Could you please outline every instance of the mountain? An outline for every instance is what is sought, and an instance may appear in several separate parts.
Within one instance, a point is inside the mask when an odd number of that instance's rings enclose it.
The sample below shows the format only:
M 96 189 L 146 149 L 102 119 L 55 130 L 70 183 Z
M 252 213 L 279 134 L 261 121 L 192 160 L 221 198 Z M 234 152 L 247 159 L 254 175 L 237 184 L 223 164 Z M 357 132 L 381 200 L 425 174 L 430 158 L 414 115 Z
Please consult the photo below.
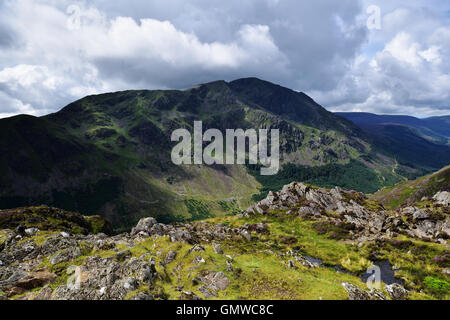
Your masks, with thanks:
M 447 165 L 449 163 L 450 149 L 450 130 L 448 125 L 450 122 L 450 116 L 424 119 L 420 119 L 408 116 L 396 116 L 378 115 L 367 113 L 336 113 L 353 122 L 373 137 L 372 144 L 377 148 L 383 150 L 403 164 L 411 166 L 418 166 L 429 167 L 433 169 Z
M 450 145 L 450 116 L 433 117 L 421 119 L 409 116 L 399 115 L 379 115 L 361 112 L 350 112 L 348 113 L 342 112 L 335 113 L 353 122 L 359 126 L 375 134 L 381 128 L 388 126 L 405 126 L 409 128 L 420 137 L 434 143 L 445 144 Z
M 0 225 L 0 300 L 185 300 L 212 299 L 235 300 L 425 300 L 450 298 L 449 254 L 447 240 L 450 235 L 450 193 L 437 188 L 438 179 L 429 182 L 429 187 L 439 191 L 425 201 L 414 202 L 397 210 L 388 210 L 381 204 L 356 191 L 337 188 L 327 189 L 296 182 L 284 186 L 280 191 L 270 192 L 266 198 L 237 215 L 184 223 L 162 224 L 150 217 L 141 219 L 130 232 L 112 236 L 97 233 L 98 228 L 77 228 L 85 219 L 79 215 L 49 207 L 22 208 L 15 210 L 0 211 L 0 221 L 7 216 L 9 223 Z M 374 270 L 379 270 L 379 282 L 368 281 Z M 369 291 L 369 283 L 375 287 Z
M 439 171 L 415 180 L 404 181 L 393 186 L 383 188 L 370 197 L 384 205 L 384 206 L 395 209 L 403 205 L 408 205 L 412 203 L 418 202 L 424 199 L 425 201 L 433 196 L 439 191 L 445 191 L 450 192 L 450 166 L 447 166 Z
M 296 179 L 326 187 L 337 186 L 373 193 L 384 186 L 409 178 L 413 178 L 450 163 L 450 155 L 438 150 L 430 156 L 415 160 L 400 143 L 394 146 L 379 144 L 372 134 L 365 132 L 350 121 L 327 111 L 306 95 L 256 78 L 247 78 L 230 82 L 216 81 L 185 90 L 152 90 L 126 91 L 89 96 L 74 102 L 55 113 L 43 117 L 19 116 L 0 120 L 0 208 L 47 205 L 81 213 L 85 215 L 100 214 L 110 220 L 117 231 L 129 230 L 141 217 L 154 216 L 161 222 L 190 221 L 239 213 L 254 200 L 264 198 L 270 190 L 276 190 Z M 280 129 L 280 150 L 283 167 L 278 175 L 264 177 L 259 175 L 258 166 L 230 165 L 201 166 L 197 165 L 175 166 L 171 160 L 171 149 L 176 144 L 169 140 L 174 129 L 185 128 L 192 132 L 195 120 L 203 120 L 203 129 L 255 128 Z
M 442 116 L 440 117 L 433 117 L 427 118 L 423 120 L 426 124 L 427 122 L 427 127 L 440 134 L 448 139 L 450 139 L 450 116 Z

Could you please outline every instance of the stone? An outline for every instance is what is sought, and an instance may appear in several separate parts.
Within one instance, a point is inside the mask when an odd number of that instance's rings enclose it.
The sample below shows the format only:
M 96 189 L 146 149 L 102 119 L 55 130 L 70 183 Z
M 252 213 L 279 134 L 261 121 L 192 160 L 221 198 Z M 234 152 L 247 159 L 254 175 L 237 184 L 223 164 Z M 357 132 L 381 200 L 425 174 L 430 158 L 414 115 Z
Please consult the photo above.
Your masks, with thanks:
M 125 250 L 121 251 L 116 254 L 115 259 L 118 261 L 122 261 L 126 258 L 130 256 L 131 256 L 131 251 L 127 249 L 128 250 Z
M 132 277 L 128 277 L 130 278 L 126 278 L 123 282 L 123 287 L 128 291 L 133 291 L 137 289 L 138 287 L 138 283 L 136 279 Z
M 203 293 L 205 298 L 208 299 L 213 298 L 218 296 L 217 292 L 216 292 L 210 288 L 203 286 L 202 286 L 198 288 L 199 291 Z
M 99 289 L 99 295 L 102 296 L 105 294 L 107 287 L 103 287 Z
M 401 285 L 397 283 L 395 283 L 385 287 L 385 289 L 388 293 L 390 297 L 394 300 L 404 300 L 406 299 L 408 295 L 408 291 Z
M 169 264 L 174 261 L 177 255 L 176 251 L 170 250 L 167 254 L 164 260 L 164 263 L 165 265 Z
M 205 248 L 202 246 L 197 244 L 195 245 L 189 249 L 188 253 L 201 251 L 205 251 Z
M 68 248 L 53 256 L 49 259 L 50 263 L 53 265 L 65 262 L 71 261 L 81 256 L 81 251 L 79 247 L 71 247 L 73 248 Z
M 198 256 L 191 262 L 194 264 L 205 263 L 205 261 L 203 257 L 199 256 Z
M 33 300 L 50 300 L 52 295 L 53 291 L 50 286 L 44 286 L 34 298 Z
M 44 284 L 51 282 L 56 278 L 56 274 L 53 273 L 48 271 L 42 271 L 40 272 L 35 272 L 29 273 L 24 277 L 18 280 L 13 286 L 24 289 L 29 290 L 42 286 Z
M 150 232 L 149 232 L 153 226 L 157 224 L 156 218 L 148 217 L 146 218 L 140 219 L 138 223 L 135 228 L 132 229 L 131 234 L 131 235 L 135 235 L 142 231 L 148 233 L 146 234 L 150 234 Z
M 193 293 L 194 292 L 188 291 L 182 291 L 181 299 L 184 300 L 202 300 L 202 299 Z
M 416 208 L 415 209 L 413 212 L 413 219 L 416 220 L 422 220 L 427 219 L 431 217 L 431 212 L 424 210 Z
M 39 229 L 37 228 L 28 228 L 24 231 L 28 236 L 32 236 L 39 232 Z
M 226 261 L 227 267 L 227 271 L 229 272 L 233 272 L 234 270 L 234 269 L 231 262 L 228 260 Z
M 224 290 L 228 287 L 231 282 L 230 281 L 225 275 L 223 272 L 221 272 L 207 271 L 205 275 L 200 278 L 203 283 L 209 288 L 215 291 L 219 291 Z
M 441 273 L 445 275 L 450 276 L 450 269 L 445 269 L 441 270 Z
M 387 297 L 380 291 L 375 289 L 371 289 L 369 292 L 370 300 L 387 300 Z
M 146 301 L 153 300 L 153 297 L 150 295 L 146 294 L 142 292 L 138 292 L 137 294 L 132 297 L 132 300 L 139 301 Z

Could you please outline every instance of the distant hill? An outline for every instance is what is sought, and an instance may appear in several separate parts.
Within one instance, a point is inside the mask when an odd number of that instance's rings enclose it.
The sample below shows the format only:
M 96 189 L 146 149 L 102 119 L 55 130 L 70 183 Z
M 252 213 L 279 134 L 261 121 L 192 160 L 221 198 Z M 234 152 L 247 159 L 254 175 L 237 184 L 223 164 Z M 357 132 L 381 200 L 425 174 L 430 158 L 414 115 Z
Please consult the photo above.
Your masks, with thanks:
M 450 116 L 433 117 L 429 118 L 421 119 L 409 116 L 399 115 L 379 115 L 361 112 L 353 112 L 349 113 L 341 112 L 335 113 L 353 122 L 359 126 L 373 133 L 377 133 L 380 127 L 389 126 L 406 126 L 412 129 L 419 136 L 433 143 L 445 144 L 449 144 L 450 138 Z
M 388 207 L 393 209 L 405 204 L 409 204 L 420 201 L 424 197 L 431 197 L 439 191 L 446 191 L 450 192 L 450 165 L 434 173 L 414 180 L 402 182 L 390 187 L 386 187 L 380 190 L 371 197 L 375 200 L 383 204 Z
M 434 117 L 428 118 L 421 120 L 424 121 L 427 125 L 427 127 L 440 134 L 441 134 L 448 139 L 450 139 L 450 116 L 443 116 L 439 117 Z
M 339 115 L 353 122 L 373 137 L 372 143 L 376 148 L 389 153 L 389 155 L 397 159 L 399 163 L 411 166 L 421 166 L 433 168 L 442 167 L 450 163 L 450 141 L 448 138 L 450 135 L 450 125 L 446 124 L 450 120 L 450 116 L 445 117 L 436 117 L 425 119 L 420 119 L 408 116 L 398 116 L 378 115 L 367 113 L 336 113 Z

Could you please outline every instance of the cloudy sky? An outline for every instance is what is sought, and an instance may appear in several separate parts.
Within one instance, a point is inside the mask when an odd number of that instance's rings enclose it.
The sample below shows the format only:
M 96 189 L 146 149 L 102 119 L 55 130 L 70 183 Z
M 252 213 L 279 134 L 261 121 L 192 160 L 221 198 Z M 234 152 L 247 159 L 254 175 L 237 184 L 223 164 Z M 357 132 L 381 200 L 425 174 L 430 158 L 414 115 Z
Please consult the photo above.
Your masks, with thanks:
M 56 111 L 69 103 L 86 95 L 127 89 L 188 88 L 196 84 L 220 79 L 229 80 L 244 77 L 255 76 L 308 94 L 330 111 L 361 111 L 385 114 L 406 114 L 421 117 L 450 114 L 450 1 L 446 0 L 224 0 L 103 0 L 81 1 L 49 0 L 0 0 L 0 118 L 22 113 L 40 115 Z

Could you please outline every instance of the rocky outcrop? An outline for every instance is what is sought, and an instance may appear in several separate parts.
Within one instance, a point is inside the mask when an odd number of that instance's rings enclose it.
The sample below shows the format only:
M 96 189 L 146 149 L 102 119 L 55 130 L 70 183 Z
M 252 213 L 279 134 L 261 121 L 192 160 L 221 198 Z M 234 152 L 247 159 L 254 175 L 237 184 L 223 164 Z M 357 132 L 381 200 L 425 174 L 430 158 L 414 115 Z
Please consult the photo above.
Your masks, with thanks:
M 402 285 L 395 283 L 385 287 L 385 289 L 393 300 L 404 300 L 406 299 L 408 295 L 408 292 Z
M 119 263 L 112 258 L 102 258 L 98 256 L 89 257 L 81 266 L 73 269 L 72 281 L 65 285 L 60 286 L 52 292 L 51 299 L 58 300 L 118 300 L 125 299 L 127 295 L 136 290 L 141 286 L 146 284 L 150 284 L 158 275 L 155 268 L 155 262 L 148 256 L 145 255 L 140 258 L 133 257 L 127 260 L 123 263 Z M 149 293 L 141 292 L 145 295 L 145 299 L 152 299 L 157 298 Z
M 195 224 L 182 224 L 180 223 L 168 225 L 159 223 L 153 218 L 145 218 L 140 220 L 135 228 L 133 228 L 130 234 L 134 238 L 142 238 L 168 236 L 172 242 L 180 242 L 193 244 L 203 242 L 211 242 L 215 240 L 235 240 L 244 239 L 251 242 L 251 233 L 255 233 L 259 234 L 268 232 L 267 228 L 263 223 L 253 224 L 245 224 L 238 228 L 232 228 L 222 224 L 215 225 L 202 222 Z
M 285 186 L 278 192 L 270 192 L 266 198 L 250 207 L 245 214 L 247 216 L 267 214 L 274 210 L 283 210 L 287 214 L 324 222 L 338 227 L 342 227 L 348 238 L 360 241 L 369 241 L 381 238 L 390 238 L 394 235 L 400 233 L 423 239 L 437 240 L 441 242 L 450 237 L 449 229 L 450 223 L 450 217 L 438 210 L 439 206 L 448 207 L 449 192 L 439 192 L 432 198 L 436 201 L 434 207 L 420 208 L 411 206 L 402 208 L 395 213 L 389 212 L 382 206 L 368 200 L 364 194 L 354 191 L 345 191 L 337 187 L 330 190 L 322 188 L 317 188 L 302 183 L 294 182 Z
M 342 285 L 349 295 L 349 300 L 387 300 L 387 299 L 383 294 L 383 293 L 377 290 L 373 289 L 369 291 L 365 291 L 354 285 L 349 283 L 342 283 Z
M 221 224 L 196 223 L 167 225 L 158 223 L 153 217 L 140 220 L 130 234 L 126 233 L 114 236 L 108 236 L 104 234 L 88 235 L 71 234 L 67 232 L 53 233 L 37 243 L 33 237 L 37 235 L 39 231 L 22 228 L 8 231 L 8 235 L 2 239 L 2 250 L 0 250 L 0 291 L 8 297 L 23 294 L 36 288 L 43 287 L 39 292 L 28 292 L 27 299 L 82 300 L 138 299 L 143 300 L 164 298 L 163 294 L 154 288 L 154 280 L 168 275 L 157 273 L 155 255 L 159 255 L 156 251 L 151 254 L 142 254 L 138 257 L 134 256 L 130 249 L 118 249 L 125 246 L 131 248 L 148 238 L 155 240 L 164 236 L 174 243 L 189 243 L 193 244 L 187 255 L 192 254 L 193 270 L 206 261 L 200 254 L 206 250 L 200 243 L 216 243 L 214 249 L 218 255 L 225 255 L 225 252 L 218 242 L 225 240 L 246 242 L 252 240 L 252 235 L 269 234 L 267 226 L 263 223 L 247 224 L 234 228 Z M 222 272 L 212 271 L 202 273 L 198 280 L 203 284 L 199 289 L 206 298 L 215 296 L 229 286 L 230 280 Z M 56 275 L 51 271 L 55 268 L 69 271 L 69 281 L 53 290 L 45 284 L 54 282 Z M 168 249 L 159 265 L 167 272 L 168 268 L 178 257 L 179 252 Z M 227 256 L 227 269 L 232 270 L 231 257 Z M 95 252 L 110 252 L 107 257 L 95 254 Z M 172 272 L 177 272 L 175 266 Z M 139 288 L 148 288 L 143 291 Z M 193 294 L 192 298 L 198 297 Z
M 342 285 L 349 294 L 349 300 L 387 300 L 386 296 L 380 291 L 375 289 L 371 289 L 370 291 L 365 291 L 354 285 L 349 283 L 342 283 Z M 408 291 L 400 284 L 395 283 L 385 287 L 386 292 L 389 294 L 390 299 L 395 300 L 403 300 L 407 299 Z
M 450 206 L 450 192 L 446 191 L 441 191 L 443 192 L 439 192 L 433 196 L 433 199 L 438 203 L 445 206 Z

